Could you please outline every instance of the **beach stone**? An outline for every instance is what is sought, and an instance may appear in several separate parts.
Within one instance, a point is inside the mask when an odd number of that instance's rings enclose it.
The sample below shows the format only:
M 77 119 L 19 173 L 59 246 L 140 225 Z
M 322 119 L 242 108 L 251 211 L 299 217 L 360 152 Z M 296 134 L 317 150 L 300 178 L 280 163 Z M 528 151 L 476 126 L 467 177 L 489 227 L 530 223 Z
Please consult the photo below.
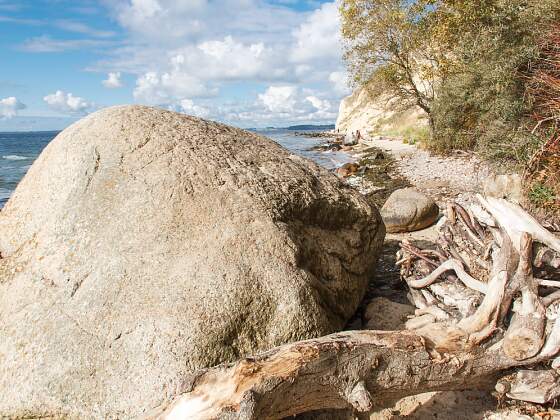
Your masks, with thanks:
M 439 210 L 434 200 L 425 194 L 413 188 L 404 188 L 395 191 L 391 194 L 381 209 L 381 214 L 385 224 L 387 232 L 393 233 L 402 232 L 408 232 L 423 229 L 433 224 L 437 219 L 439 214 Z
M 366 308 L 364 315 L 367 329 L 387 331 L 392 331 L 405 329 L 405 324 L 408 315 L 413 315 L 415 308 L 411 305 L 403 304 L 392 301 L 385 297 L 377 297 L 372 299 Z
M 337 175 L 342 178 L 344 178 L 353 175 L 357 173 L 359 169 L 359 164 L 355 163 L 346 163 L 341 166 L 341 167 L 337 169 Z
M 506 199 L 506 200 L 518 203 L 523 199 L 523 186 L 522 177 L 518 174 L 502 174 L 498 175 L 493 175 L 486 178 L 483 182 L 483 192 L 485 196 L 500 198 Z
M 346 134 L 343 139 L 343 145 L 346 146 L 352 146 L 358 144 L 358 141 L 356 135 L 355 137 L 353 133 L 346 133 Z
M 172 112 L 141 106 L 118 106 L 96 112 L 67 128 L 44 149 L 0 214 L 0 417 L 132 418 L 188 389 L 194 370 L 232 360 L 287 342 L 324 335 L 341 329 L 355 311 L 364 294 L 385 235 L 380 215 L 359 193 L 346 186 L 326 170 L 254 133 Z

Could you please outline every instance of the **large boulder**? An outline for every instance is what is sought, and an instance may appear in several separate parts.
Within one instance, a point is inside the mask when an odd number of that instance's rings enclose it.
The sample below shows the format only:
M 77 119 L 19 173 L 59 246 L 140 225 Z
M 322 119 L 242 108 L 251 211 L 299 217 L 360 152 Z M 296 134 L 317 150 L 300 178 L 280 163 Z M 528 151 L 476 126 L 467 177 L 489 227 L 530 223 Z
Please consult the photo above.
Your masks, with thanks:
M 381 209 L 381 214 L 386 227 L 387 232 L 393 233 L 414 231 L 426 228 L 431 225 L 437 220 L 439 213 L 438 207 L 435 201 L 425 194 L 413 188 L 404 188 L 395 191 L 391 194 Z
M 53 416 L 123 418 L 139 415 L 189 386 L 193 370 L 233 359 L 290 341 L 323 335 L 342 328 L 361 300 L 385 233 L 378 211 L 326 170 L 253 133 L 171 112 L 141 106 L 121 106 L 98 111 L 61 132 L 43 151 L 0 214 L 0 417 L 32 417 Z

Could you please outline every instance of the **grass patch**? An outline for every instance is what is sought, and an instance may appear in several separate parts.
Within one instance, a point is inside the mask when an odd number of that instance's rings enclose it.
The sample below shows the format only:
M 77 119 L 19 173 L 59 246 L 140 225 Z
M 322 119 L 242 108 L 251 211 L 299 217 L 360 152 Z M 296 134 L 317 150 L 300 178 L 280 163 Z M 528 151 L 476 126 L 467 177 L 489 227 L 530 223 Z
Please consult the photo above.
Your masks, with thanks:
M 416 126 L 412 127 L 408 126 L 403 128 L 398 128 L 390 130 L 377 131 L 373 131 L 374 134 L 385 136 L 394 137 L 402 137 L 403 143 L 412 144 L 420 143 L 424 143 L 428 140 L 430 135 L 428 127 L 422 126 Z
M 534 183 L 529 191 L 528 196 L 532 203 L 537 206 L 542 207 L 553 204 L 556 200 L 556 196 L 552 188 L 549 187 L 540 183 Z

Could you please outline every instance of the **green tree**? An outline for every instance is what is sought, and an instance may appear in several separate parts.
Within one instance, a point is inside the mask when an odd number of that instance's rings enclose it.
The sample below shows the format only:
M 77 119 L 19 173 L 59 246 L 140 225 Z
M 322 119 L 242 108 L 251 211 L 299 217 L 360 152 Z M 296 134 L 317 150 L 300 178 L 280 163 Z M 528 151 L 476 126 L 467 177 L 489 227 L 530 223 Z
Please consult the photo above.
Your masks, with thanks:
M 537 40 L 559 16 L 560 4 L 557 0 L 442 0 L 436 6 L 438 23 L 445 22 L 438 30 L 444 34 L 438 38 L 442 49 L 448 51 L 453 63 L 445 78 L 439 86 L 433 105 L 434 130 L 430 145 L 436 150 L 443 151 L 454 149 L 476 149 L 491 158 L 514 163 L 526 161 L 540 141 L 525 128 L 533 106 L 526 93 L 527 75 L 530 71 L 532 64 L 540 54 Z
M 539 144 L 539 139 L 532 135 L 526 126 L 533 111 L 531 96 L 527 94 L 527 81 L 533 64 L 541 54 L 538 39 L 549 30 L 552 23 L 560 20 L 560 0 L 342 0 L 340 8 L 346 60 L 355 85 L 368 88 L 374 94 L 382 94 L 395 98 L 402 107 L 418 106 L 428 114 L 431 128 L 430 147 L 443 152 L 454 149 L 477 149 L 490 157 L 517 162 L 525 162 Z
M 342 0 L 340 7 L 342 22 L 342 34 L 345 41 L 345 58 L 354 83 L 359 86 L 366 86 L 375 94 L 383 93 L 391 98 L 398 98 L 400 105 L 404 108 L 416 105 L 425 111 L 430 117 L 437 84 L 441 79 L 443 70 L 441 54 L 432 42 L 432 36 L 428 18 L 434 11 L 433 1 L 391 0 Z

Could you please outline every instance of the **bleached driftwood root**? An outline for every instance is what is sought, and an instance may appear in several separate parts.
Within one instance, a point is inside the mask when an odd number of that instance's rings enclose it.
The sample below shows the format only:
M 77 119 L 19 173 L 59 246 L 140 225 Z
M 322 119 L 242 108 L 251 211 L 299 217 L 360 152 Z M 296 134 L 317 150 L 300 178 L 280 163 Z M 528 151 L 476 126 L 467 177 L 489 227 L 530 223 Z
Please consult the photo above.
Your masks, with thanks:
M 504 200 L 490 197 L 484 198 L 479 195 L 478 199 L 485 208 L 508 234 L 519 252 L 518 244 L 521 244 L 520 235 L 525 232 L 532 236 L 535 241 L 538 241 L 546 245 L 556 252 L 560 253 L 560 239 L 540 225 L 537 220 L 530 215 L 517 205 Z
M 414 317 L 408 320 L 405 331 L 350 331 L 281 346 L 259 355 L 198 372 L 188 381 L 183 393 L 157 408 L 148 417 L 167 419 L 278 419 L 314 410 L 348 408 L 363 412 L 385 405 L 400 397 L 436 390 L 465 389 L 495 384 L 497 391 L 512 398 L 546 403 L 560 394 L 559 375 L 548 366 L 551 360 L 553 369 L 560 365 L 560 317 L 556 316 L 560 299 L 560 274 L 558 268 L 560 241 L 540 225 L 520 207 L 502 200 L 478 197 L 481 204 L 466 210 L 454 202 L 448 205 L 447 217 L 439 223 L 440 237 L 437 249 L 420 249 L 403 240 L 398 256 L 402 276 L 409 287 L 409 298 L 417 308 Z M 521 370 L 496 382 L 504 371 L 523 367 L 538 370 Z
M 546 370 L 521 370 L 514 374 L 500 380 L 496 385 L 496 391 L 501 394 L 505 394 L 509 398 L 542 404 L 549 402 L 560 395 L 560 376 L 555 370 L 550 369 Z
M 439 225 L 440 233 L 439 250 L 420 250 L 407 243 L 402 244 L 399 256 L 402 276 L 411 288 L 430 291 L 438 299 L 431 304 L 446 313 L 460 313 L 446 323 L 436 319 L 426 323 L 426 318 L 410 319 L 407 323 L 407 328 L 416 332 L 432 343 L 437 350 L 449 352 L 471 348 L 500 350 L 509 359 L 513 361 L 512 366 L 521 366 L 529 360 L 531 365 L 556 358 L 560 350 L 560 320 L 554 314 L 547 320 L 547 307 L 560 300 L 560 286 L 558 264 L 560 240 L 544 228 L 519 206 L 503 200 L 478 196 L 481 205 L 474 205 L 467 211 L 454 202 L 447 205 L 447 219 Z M 556 387 L 549 379 L 554 375 L 541 373 L 548 380 L 547 385 L 543 382 L 545 390 L 535 388 L 536 378 L 532 373 L 519 376 L 517 382 L 509 382 L 512 392 L 502 392 L 511 398 L 522 399 L 525 394 L 528 402 L 546 398 L 546 402 L 557 396 Z M 450 277 L 442 275 L 452 269 L 459 280 L 470 292 L 484 295 L 472 314 L 468 314 L 456 304 L 462 299 L 447 299 L 436 291 L 451 287 Z M 439 255 L 438 260 L 425 261 L 434 255 Z M 438 266 L 428 270 L 434 263 Z M 542 398 L 534 396 L 540 392 Z

